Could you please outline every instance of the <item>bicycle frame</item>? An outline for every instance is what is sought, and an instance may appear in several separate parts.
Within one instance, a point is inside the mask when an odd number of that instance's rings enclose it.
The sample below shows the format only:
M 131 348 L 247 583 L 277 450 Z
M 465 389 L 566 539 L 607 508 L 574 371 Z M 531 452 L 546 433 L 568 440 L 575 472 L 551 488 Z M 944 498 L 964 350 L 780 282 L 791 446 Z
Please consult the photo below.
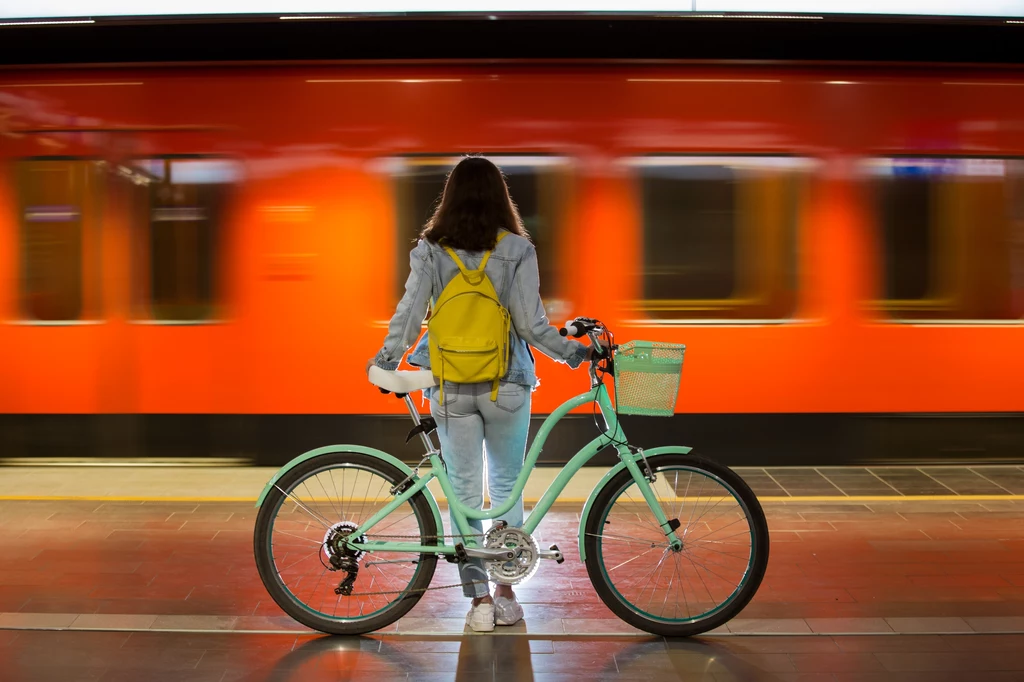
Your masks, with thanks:
M 413 480 L 412 484 L 351 533 L 351 537 L 361 537 L 392 512 L 426 487 L 432 480 L 437 479 L 446 497 L 457 528 L 452 531 L 466 536 L 463 546 L 480 547 L 470 520 L 497 519 L 509 512 L 522 494 L 550 433 L 557 423 L 575 408 L 596 402 L 606 425 L 605 431 L 577 452 L 563 468 L 525 520 L 522 529 L 532 534 L 573 476 L 599 452 L 612 444 L 624 465 L 628 469 L 670 542 L 675 546 L 679 541 L 629 447 L 603 381 L 596 382 L 588 392 L 575 396 L 562 404 L 546 418 L 529 449 L 523 468 L 518 477 L 508 500 L 499 507 L 489 510 L 473 510 L 456 497 L 439 451 L 433 448 L 430 439 L 425 437 L 431 469 L 425 476 Z M 358 545 L 359 550 L 374 552 L 395 552 L 441 554 L 454 554 L 458 551 L 454 545 L 442 544 L 435 545 L 369 540 Z M 414 407 L 409 403 L 414 419 L 418 418 Z

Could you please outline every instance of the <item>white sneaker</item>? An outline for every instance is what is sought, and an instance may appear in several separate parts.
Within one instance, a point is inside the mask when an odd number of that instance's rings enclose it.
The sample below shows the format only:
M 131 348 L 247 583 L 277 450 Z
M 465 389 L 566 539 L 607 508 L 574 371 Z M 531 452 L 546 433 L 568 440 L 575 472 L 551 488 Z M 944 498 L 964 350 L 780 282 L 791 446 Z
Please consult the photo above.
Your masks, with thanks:
M 524 614 L 523 608 L 515 598 L 511 599 L 503 597 L 494 597 L 495 622 L 497 625 L 506 626 L 513 625 L 518 622 L 523 618 Z
M 494 630 L 495 622 L 495 609 L 494 604 L 488 603 L 482 603 L 475 606 L 472 606 L 466 617 L 466 625 L 476 632 L 489 632 Z

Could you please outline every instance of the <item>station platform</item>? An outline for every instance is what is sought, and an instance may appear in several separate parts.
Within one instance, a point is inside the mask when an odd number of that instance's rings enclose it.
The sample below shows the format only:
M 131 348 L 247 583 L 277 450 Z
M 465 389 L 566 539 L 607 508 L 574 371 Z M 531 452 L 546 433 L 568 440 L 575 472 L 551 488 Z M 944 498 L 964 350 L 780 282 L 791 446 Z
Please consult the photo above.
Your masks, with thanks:
M 1024 680 L 1024 471 L 1018 466 L 738 469 L 759 496 L 768 518 L 772 544 L 768 571 L 755 599 L 728 625 L 697 638 L 674 640 L 651 636 L 620 621 L 598 599 L 575 549 L 581 504 L 605 470 L 586 468 L 537 530 L 543 543 L 557 543 L 567 555 L 564 564 L 544 563 L 536 576 L 516 590 L 527 614 L 522 623 L 483 635 L 464 629 L 467 602 L 457 590 L 431 590 L 405 618 L 369 637 L 326 637 L 301 626 L 282 613 L 266 592 L 255 569 L 252 548 L 255 499 L 274 470 L 237 467 L 56 466 L 0 468 L 0 680 L 199 680 L 345 680 L 372 676 L 374 680 L 517 680 L 637 679 L 826 681 Z M 558 470 L 539 468 L 525 494 L 528 510 Z M 441 561 L 433 584 L 457 583 L 455 567 Z

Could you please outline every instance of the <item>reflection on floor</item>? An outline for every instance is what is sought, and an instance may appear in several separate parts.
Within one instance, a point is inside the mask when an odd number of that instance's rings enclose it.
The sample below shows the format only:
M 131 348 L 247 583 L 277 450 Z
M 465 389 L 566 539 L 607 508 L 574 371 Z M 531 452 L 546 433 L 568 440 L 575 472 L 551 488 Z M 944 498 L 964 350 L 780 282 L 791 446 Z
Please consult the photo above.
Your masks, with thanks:
M 88 680 L 103 682 L 286 682 L 337 682 L 341 680 L 490 682 L 612 680 L 679 680 L 709 682 L 1007 682 L 1024 679 L 1023 635 L 842 636 L 765 637 L 751 636 L 667 641 L 659 638 L 536 638 L 496 636 L 455 638 L 403 638 L 395 636 L 352 638 L 270 635 L 100 632 L 0 632 L 0 661 L 5 682 L 62 682 Z

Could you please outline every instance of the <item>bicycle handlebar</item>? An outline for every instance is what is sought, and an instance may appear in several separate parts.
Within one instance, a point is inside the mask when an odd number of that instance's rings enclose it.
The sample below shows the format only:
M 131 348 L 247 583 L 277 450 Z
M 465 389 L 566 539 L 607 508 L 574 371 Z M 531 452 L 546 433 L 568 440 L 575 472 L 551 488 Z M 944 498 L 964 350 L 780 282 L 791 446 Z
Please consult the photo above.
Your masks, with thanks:
M 602 359 L 610 356 L 611 352 L 615 347 L 610 333 L 600 321 L 590 318 L 578 317 L 567 322 L 558 330 L 562 337 L 570 336 L 574 338 L 589 336 L 595 359 Z M 601 343 L 601 336 L 607 336 L 607 346 Z

